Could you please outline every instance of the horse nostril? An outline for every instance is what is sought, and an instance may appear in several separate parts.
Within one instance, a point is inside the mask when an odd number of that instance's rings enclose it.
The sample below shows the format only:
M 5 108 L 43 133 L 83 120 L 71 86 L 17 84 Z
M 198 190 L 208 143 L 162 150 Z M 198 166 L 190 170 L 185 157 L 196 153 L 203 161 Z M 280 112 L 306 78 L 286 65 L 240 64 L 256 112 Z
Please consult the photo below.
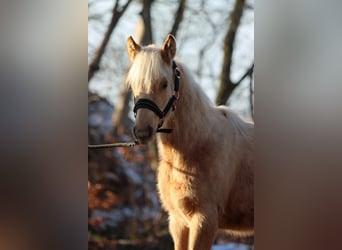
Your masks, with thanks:
M 149 126 L 145 129 L 138 129 L 135 127 L 133 128 L 133 132 L 136 138 L 139 139 L 150 139 L 148 138 L 152 137 L 153 132 L 153 128 L 150 126 Z
M 148 126 L 148 133 L 149 133 L 148 137 L 151 137 L 153 133 L 153 128 L 150 126 Z

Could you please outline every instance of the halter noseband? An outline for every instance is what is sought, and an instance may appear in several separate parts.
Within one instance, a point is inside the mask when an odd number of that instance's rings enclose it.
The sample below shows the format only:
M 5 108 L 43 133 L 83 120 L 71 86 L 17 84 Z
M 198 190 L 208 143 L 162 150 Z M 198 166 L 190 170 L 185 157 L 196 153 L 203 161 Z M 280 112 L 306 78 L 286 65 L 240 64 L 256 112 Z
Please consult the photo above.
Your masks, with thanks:
M 159 110 L 161 109 L 151 100 L 142 98 L 138 100 L 135 104 L 134 108 L 133 109 L 135 117 L 139 108 L 144 108 L 148 109 L 152 111 L 160 118 L 160 123 L 159 121 L 157 132 L 162 133 L 171 133 L 173 129 L 161 128 L 163 124 L 164 120 L 165 117 L 172 107 L 172 111 L 174 111 L 176 107 L 176 101 L 178 100 L 179 96 L 179 86 L 180 72 L 175 62 L 173 60 L 172 62 L 172 67 L 174 71 L 175 76 L 174 85 L 174 93 L 172 97 L 171 97 L 163 110 Z

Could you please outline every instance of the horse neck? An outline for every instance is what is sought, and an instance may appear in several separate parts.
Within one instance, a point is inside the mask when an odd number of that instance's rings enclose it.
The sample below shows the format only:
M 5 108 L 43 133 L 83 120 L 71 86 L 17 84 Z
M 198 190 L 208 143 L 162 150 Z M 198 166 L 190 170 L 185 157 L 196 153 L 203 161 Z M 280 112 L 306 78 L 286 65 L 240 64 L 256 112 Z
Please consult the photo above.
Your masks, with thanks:
M 208 128 L 209 119 L 208 117 L 210 105 L 209 102 L 196 85 L 182 65 L 178 65 L 181 69 L 182 74 L 180 80 L 180 87 L 179 91 L 180 95 L 176 109 L 172 114 L 170 118 L 165 121 L 165 127 L 173 129 L 171 134 L 164 134 L 160 135 L 161 147 L 170 147 L 175 149 L 185 155 L 190 150 L 194 150 L 197 146 L 206 141 L 209 135 Z

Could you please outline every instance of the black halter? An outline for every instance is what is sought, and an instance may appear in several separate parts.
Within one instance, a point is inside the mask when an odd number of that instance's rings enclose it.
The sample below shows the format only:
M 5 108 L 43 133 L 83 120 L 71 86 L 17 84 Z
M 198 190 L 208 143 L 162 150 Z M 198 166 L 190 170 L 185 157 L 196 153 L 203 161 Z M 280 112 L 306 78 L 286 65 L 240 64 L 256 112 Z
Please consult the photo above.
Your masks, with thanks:
M 162 133 L 171 133 L 173 129 L 161 128 L 163 124 L 164 120 L 165 117 L 170 110 L 174 111 L 176 107 L 176 101 L 178 100 L 179 96 L 179 86 L 180 72 L 175 62 L 173 60 L 172 62 L 172 67 L 174 71 L 175 76 L 174 85 L 174 93 L 172 97 L 171 97 L 163 110 L 159 110 L 161 109 L 151 100 L 142 98 L 138 100 L 135 104 L 133 111 L 134 111 L 134 115 L 136 116 L 138 109 L 143 108 L 144 108 L 148 109 L 152 111 L 160 118 L 160 123 L 159 121 L 157 132 Z

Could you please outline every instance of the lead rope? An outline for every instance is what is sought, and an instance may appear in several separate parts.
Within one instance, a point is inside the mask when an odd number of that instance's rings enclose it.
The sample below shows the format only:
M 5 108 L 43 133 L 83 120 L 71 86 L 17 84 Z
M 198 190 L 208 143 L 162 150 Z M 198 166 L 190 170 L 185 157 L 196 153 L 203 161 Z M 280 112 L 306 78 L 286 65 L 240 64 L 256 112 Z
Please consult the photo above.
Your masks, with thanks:
M 122 147 L 131 147 L 131 148 L 139 144 L 136 140 L 135 142 L 123 142 L 107 144 L 88 145 L 88 149 L 101 149 L 105 148 Z

